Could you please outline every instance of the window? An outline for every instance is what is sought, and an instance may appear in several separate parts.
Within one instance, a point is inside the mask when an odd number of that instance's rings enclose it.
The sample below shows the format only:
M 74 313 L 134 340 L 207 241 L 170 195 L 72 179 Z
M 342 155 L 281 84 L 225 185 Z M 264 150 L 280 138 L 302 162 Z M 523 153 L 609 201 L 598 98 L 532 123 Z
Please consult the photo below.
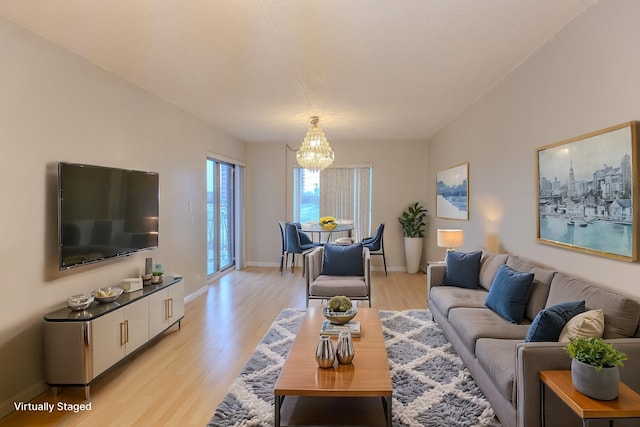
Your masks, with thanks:
M 372 168 L 368 166 L 360 166 L 358 167 L 331 167 L 321 172 L 297 168 L 292 169 L 294 176 L 293 181 L 294 195 L 293 199 L 294 221 L 303 223 L 308 222 L 317 222 L 321 216 L 333 216 L 340 220 L 349 220 L 354 222 L 354 235 L 357 240 L 370 235 L 371 209 L 371 194 Z
M 295 221 L 303 223 L 308 222 L 316 222 L 320 217 L 320 172 L 297 168 L 294 171 L 294 190 L 296 193 L 293 200 L 299 200 L 297 211 L 294 215 Z

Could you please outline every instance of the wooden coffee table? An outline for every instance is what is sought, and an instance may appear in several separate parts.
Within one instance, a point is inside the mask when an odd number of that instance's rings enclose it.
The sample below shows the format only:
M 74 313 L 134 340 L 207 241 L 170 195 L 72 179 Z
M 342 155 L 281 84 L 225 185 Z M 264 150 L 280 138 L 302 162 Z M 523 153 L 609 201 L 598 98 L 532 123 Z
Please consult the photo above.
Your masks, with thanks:
M 286 396 L 381 398 L 387 427 L 392 425 L 392 386 L 388 359 L 378 310 L 371 308 L 358 308 L 358 313 L 354 320 L 358 320 L 361 325 L 361 337 L 353 337 L 355 356 L 351 364 L 341 365 L 336 362 L 333 368 L 319 368 L 315 359 L 315 351 L 318 343 L 322 321 L 325 320 L 320 307 L 312 307 L 308 309 L 274 388 L 275 408 L 275 425 L 280 426 L 282 404 Z M 336 337 L 332 339 L 335 348 Z

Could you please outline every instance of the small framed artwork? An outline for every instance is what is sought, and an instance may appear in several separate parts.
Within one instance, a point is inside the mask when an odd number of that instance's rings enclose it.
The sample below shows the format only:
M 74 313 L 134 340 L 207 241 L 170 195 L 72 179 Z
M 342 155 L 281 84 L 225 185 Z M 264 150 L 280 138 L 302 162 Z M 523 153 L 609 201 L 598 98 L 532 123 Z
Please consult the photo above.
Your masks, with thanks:
M 468 177 L 469 163 L 467 162 L 446 169 L 437 173 L 436 206 L 436 213 L 437 217 L 446 219 L 469 220 L 469 184 Z
M 537 163 L 537 241 L 587 253 L 633 262 L 637 260 L 638 208 L 637 143 L 639 123 L 634 121 L 542 147 L 537 149 L 536 159 Z

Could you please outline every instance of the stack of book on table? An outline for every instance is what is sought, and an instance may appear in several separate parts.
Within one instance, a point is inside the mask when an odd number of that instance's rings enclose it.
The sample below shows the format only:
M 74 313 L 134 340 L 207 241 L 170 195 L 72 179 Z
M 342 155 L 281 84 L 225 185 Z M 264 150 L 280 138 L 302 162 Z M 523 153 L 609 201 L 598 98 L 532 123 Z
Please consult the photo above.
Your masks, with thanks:
M 324 320 L 320 329 L 320 334 L 325 335 L 338 335 L 342 331 L 349 331 L 352 337 L 359 337 L 361 332 L 360 327 L 360 322 L 352 320 L 344 324 L 336 324 L 332 323 L 328 320 Z

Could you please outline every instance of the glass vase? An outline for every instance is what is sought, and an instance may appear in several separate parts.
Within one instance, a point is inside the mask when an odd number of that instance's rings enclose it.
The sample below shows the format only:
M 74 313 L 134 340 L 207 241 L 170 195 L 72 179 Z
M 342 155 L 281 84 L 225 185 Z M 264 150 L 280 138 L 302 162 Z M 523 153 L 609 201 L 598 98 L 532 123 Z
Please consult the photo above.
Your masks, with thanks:
M 333 366 L 336 357 L 335 352 L 330 336 L 326 335 L 321 335 L 318 344 L 316 351 L 316 360 L 320 368 L 329 368 Z

